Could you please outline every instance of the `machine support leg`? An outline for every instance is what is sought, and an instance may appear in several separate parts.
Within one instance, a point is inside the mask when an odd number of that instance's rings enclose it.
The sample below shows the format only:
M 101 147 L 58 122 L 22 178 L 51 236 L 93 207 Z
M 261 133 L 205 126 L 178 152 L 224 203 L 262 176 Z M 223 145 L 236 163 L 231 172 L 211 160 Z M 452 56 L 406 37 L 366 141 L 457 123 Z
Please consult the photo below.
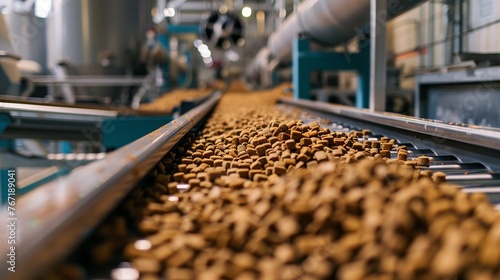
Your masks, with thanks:
M 310 70 L 304 58 L 301 53 L 309 52 L 310 47 L 310 43 L 308 39 L 304 38 L 297 38 L 293 43 L 293 50 L 292 71 L 292 75 L 294 91 L 294 99 L 310 99 Z
M 370 73 L 369 69 L 364 69 L 366 70 L 361 70 L 357 72 L 358 77 L 358 81 L 356 93 L 356 104 L 355 104 L 357 108 L 368 108 L 370 103 Z
M 373 85 L 373 75 L 371 75 L 374 61 L 369 58 L 372 50 L 372 43 L 368 40 L 363 42 L 357 53 L 343 53 L 315 51 L 310 51 L 310 41 L 306 38 L 298 38 L 293 42 L 292 71 L 293 77 L 294 99 L 310 99 L 311 86 L 310 83 L 310 74 L 312 70 L 323 71 L 349 71 L 356 70 L 358 77 L 358 85 L 356 95 L 356 107 L 361 108 L 368 108 L 374 98 L 371 94 Z M 382 72 L 378 73 L 377 77 L 383 84 L 383 90 L 377 90 L 377 97 L 382 104 L 377 103 L 377 107 L 385 105 L 385 63 Z M 383 61 L 385 62 L 385 44 L 384 47 L 384 56 Z M 380 71 L 378 67 L 375 71 Z
M 370 66 L 370 96 L 369 107 L 371 111 L 385 111 L 386 89 L 386 70 L 387 66 L 386 49 L 386 40 L 387 34 L 386 30 L 387 12 L 387 1 L 383 1 L 371 0 L 370 5 Z

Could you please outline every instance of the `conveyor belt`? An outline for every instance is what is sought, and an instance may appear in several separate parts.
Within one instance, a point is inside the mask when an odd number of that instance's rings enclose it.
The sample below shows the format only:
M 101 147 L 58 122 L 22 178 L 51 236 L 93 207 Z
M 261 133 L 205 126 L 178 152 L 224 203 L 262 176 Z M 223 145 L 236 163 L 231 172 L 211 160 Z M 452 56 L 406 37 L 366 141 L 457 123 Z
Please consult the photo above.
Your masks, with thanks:
M 303 100 L 280 99 L 281 103 L 301 108 L 311 113 L 333 121 L 331 127 L 333 131 L 342 128 L 353 130 L 370 129 L 374 134 L 369 137 L 379 140 L 384 136 L 397 139 L 399 145 L 404 145 L 408 147 L 410 159 L 423 155 L 429 156 L 433 159 L 430 165 L 423 169 L 445 172 L 447 181 L 462 186 L 469 192 L 486 192 L 493 203 L 500 204 L 500 145 L 500 130 L 492 128 L 474 127 L 466 127 L 454 124 L 449 124 L 438 121 L 428 120 L 387 113 L 375 113 L 344 106 Z M 393 152 L 390 158 L 395 158 L 397 154 Z
M 492 128 L 474 127 L 466 127 L 459 125 L 386 113 L 376 113 L 344 106 L 304 100 L 281 99 L 280 103 L 304 109 L 312 114 L 317 115 L 332 121 L 330 125 L 332 130 L 346 129 L 353 130 L 370 129 L 373 133 L 368 140 L 374 139 L 379 140 L 384 136 L 397 139 L 399 145 L 407 146 L 409 151 L 409 159 L 415 158 L 421 155 L 430 156 L 432 160 L 430 165 L 424 168 L 433 171 L 440 171 L 447 174 L 446 179 L 450 182 L 462 186 L 468 192 L 485 192 L 493 203 L 500 204 L 500 145 L 500 130 Z M 396 154 L 393 150 L 390 158 L 396 158 Z
M 177 142 L 209 113 L 219 100 L 221 93 L 217 92 L 202 104 L 157 130 L 109 155 L 105 159 L 76 169 L 68 177 L 40 187 L 20 199 L 16 205 L 20 231 L 17 237 L 17 242 L 22 245 L 17 248 L 18 266 L 30 268 L 17 271 L 14 278 L 21 279 L 28 279 L 61 256 L 68 254 L 75 244 L 111 210 L 126 193 L 139 182 L 142 178 Z
M 18 256 L 21 261 L 20 266 L 29 264 L 31 270 L 22 270 L 17 276 L 31 276 L 58 257 L 67 255 L 83 234 L 98 223 L 126 193 L 138 183 L 142 178 L 166 153 L 188 131 L 202 120 L 217 103 L 221 95 L 217 93 L 204 103 L 175 121 L 115 152 L 105 159 L 76 170 L 64 180 L 44 186 L 23 198 L 18 204 L 20 227 L 32 229 L 20 232 L 19 239 L 23 246 L 19 247 Z M 369 129 L 373 132 L 368 139 L 379 139 L 384 136 L 397 139 L 400 145 L 407 145 L 410 159 L 423 154 L 433 157 L 433 162 L 426 168 L 435 171 L 443 171 L 447 173 L 447 179 L 463 186 L 466 192 L 486 192 L 493 202 L 500 202 L 498 186 L 500 177 L 500 163 L 497 157 L 500 148 L 494 144 L 500 142 L 500 132 L 493 129 L 467 128 L 406 117 L 376 113 L 345 107 L 329 105 L 323 103 L 282 99 L 282 104 L 300 108 L 322 118 L 331 119 L 330 129 L 335 130 Z M 304 114 L 304 119 L 311 116 Z

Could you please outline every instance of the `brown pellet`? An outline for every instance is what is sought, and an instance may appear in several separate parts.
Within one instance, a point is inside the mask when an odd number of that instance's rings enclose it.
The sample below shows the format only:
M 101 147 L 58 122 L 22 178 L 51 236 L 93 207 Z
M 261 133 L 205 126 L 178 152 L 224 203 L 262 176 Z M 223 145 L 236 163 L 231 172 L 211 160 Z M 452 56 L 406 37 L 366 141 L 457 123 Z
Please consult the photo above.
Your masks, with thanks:
M 417 159 L 417 165 L 420 165 L 425 166 L 429 165 L 430 160 L 429 157 L 425 156 L 419 156 Z

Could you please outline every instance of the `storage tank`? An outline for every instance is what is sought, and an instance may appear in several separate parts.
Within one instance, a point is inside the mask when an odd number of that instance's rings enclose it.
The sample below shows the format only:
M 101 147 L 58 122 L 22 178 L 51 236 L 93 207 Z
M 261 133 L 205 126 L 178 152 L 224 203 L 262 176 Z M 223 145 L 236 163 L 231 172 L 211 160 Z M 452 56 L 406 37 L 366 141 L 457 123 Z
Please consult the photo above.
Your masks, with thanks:
M 53 1 L 53 9 L 51 14 L 47 19 L 48 66 L 52 67 L 62 60 L 66 60 L 74 67 L 78 68 L 82 73 L 95 74 L 105 73 L 107 68 L 124 67 L 129 65 L 132 57 L 138 50 L 140 42 L 145 38 L 145 31 L 151 23 L 151 15 L 152 1 L 130 0 L 125 1 L 119 0 L 79 0 Z
M 152 25 L 151 10 L 155 2 L 151 0 L 66 0 L 64 1 L 53 1 L 52 11 L 47 20 L 47 60 L 48 68 L 52 69 L 62 61 L 67 62 L 66 71 L 68 75 L 146 75 L 145 68 L 140 66 L 139 55 L 142 43 L 145 39 L 146 30 Z M 75 89 L 76 95 L 93 102 L 104 102 L 121 98 L 126 94 L 130 94 L 130 87 L 84 87 Z

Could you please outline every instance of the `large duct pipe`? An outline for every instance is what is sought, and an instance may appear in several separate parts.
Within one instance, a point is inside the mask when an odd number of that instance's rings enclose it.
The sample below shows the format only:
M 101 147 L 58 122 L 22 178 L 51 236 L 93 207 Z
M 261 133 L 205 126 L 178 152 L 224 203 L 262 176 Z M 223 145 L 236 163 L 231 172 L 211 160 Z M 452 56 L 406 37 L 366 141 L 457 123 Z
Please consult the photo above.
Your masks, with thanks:
M 261 82 L 262 74 L 266 68 L 268 64 L 269 50 L 267 47 L 263 47 L 258 53 L 249 65 L 246 70 L 245 74 L 247 78 L 247 80 L 253 84 L 254 83 L 259 83 Z
M 272 56 L 282 62 L 290 61 L 292 52 L 292 43 L 294 39 L 300 33 L 307 34 L 312 40 L 325 45 L 333 46 L 349 40 L 355 36 L 357 32 L 357 28 L 362 29 L 369 20 L 370 16 L 370 0 L 309 0 L 301 3 L 298 8 L 297 12 L 291 15 L 282 26 L 271 35 L 268 42 L 268 47 Z

